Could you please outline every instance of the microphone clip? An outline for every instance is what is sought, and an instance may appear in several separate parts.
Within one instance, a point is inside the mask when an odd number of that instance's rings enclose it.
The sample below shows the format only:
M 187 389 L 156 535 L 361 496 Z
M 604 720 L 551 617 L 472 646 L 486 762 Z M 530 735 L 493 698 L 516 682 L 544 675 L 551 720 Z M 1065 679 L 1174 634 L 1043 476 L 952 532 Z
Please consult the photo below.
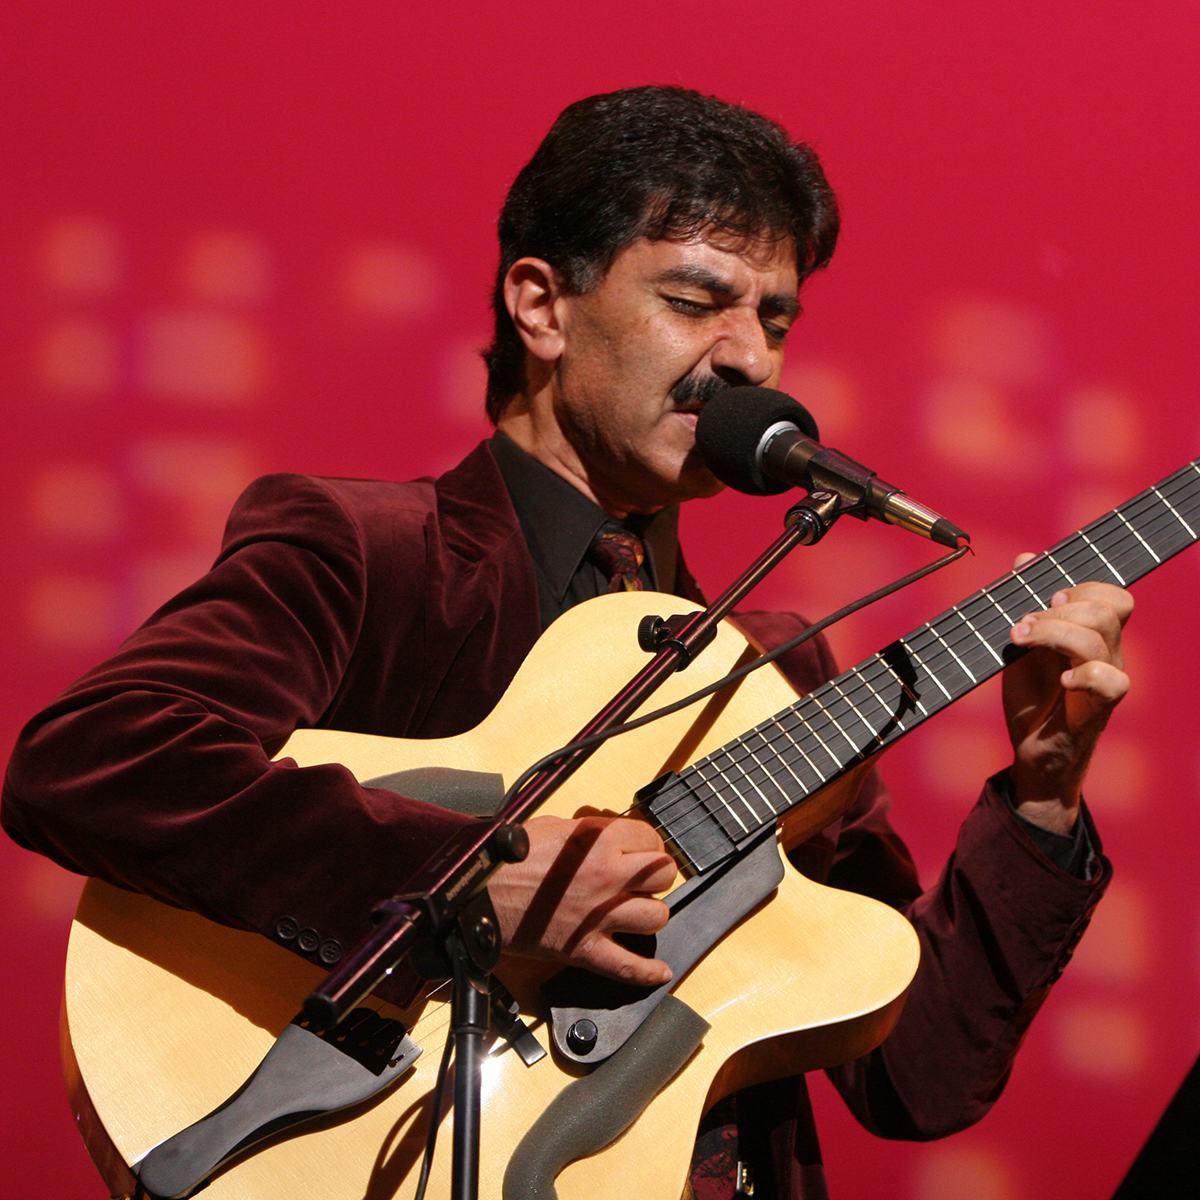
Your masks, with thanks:
M 805 545 L 814 545 L 825 536 L 840 517 L 847 515 L 865 517 L 865 503 L 864 499 L 850 500 L 834 491 L 823 489 L 815 489 L 790 508 L 785 516 L 785 526 L 790 529 L 802 529 L 798 544 Z

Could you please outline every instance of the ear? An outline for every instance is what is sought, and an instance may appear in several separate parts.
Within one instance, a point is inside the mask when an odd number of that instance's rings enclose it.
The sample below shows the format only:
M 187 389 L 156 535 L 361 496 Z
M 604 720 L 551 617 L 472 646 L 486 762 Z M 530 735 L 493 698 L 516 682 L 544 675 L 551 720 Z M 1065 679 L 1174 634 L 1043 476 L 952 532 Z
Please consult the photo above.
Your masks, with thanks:
M 554 362 L 562 355 L 563 339 L 557 302 L 565 293 L 556 270 L 543 260 L 526 257 L 516 261 L 506 274 L 504 281 L 504 296 L 507 309 L 530 354 L 546 363 Z

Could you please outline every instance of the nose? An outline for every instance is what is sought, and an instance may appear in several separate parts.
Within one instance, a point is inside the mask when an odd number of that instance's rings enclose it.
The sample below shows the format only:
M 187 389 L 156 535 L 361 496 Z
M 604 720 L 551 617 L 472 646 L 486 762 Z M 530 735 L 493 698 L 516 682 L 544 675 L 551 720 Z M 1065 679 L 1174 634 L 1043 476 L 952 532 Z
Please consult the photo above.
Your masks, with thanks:
M 725 312 L 726 322 L 721 337 L 714 347 L 711 356 L 713 372 L 731 386 L 762 385 L 772 377 L 775 365 L 771 353 L 772 346 L 756 311 L 747 307 L 733 306 Z

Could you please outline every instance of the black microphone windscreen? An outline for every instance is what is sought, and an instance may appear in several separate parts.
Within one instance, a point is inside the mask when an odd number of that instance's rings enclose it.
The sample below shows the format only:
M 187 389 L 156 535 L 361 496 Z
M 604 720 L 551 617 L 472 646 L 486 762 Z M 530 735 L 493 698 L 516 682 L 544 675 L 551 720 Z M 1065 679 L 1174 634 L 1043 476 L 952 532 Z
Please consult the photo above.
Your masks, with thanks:
M 709 470 L 722 482 L 739 491 L 755 495 L 780 494 L 792 485 L 763 476 L 757 465 L 757 451 L 763 436 L 771 426 L 783 421 L 792 422 L 808 439 L 819 440 L 817 426 L 811 415 L 799 402 L 777 390 L 751 386 L 742 386 L 724 389 L 704 404 L 698 419 L 695 433 L 696 447 Z

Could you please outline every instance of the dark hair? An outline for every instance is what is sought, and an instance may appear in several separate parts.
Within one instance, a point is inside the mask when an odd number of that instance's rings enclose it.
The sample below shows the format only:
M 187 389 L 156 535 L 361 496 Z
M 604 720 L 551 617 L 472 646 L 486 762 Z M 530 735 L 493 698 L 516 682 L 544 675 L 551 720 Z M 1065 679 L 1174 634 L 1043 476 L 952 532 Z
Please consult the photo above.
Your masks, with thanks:
M 690 239 L 711 225 L 732 235 L 760 240 L 790 239 L 795 243 L 800 281 L 829 261 L 835 246 L 839 222 L 836 201 L 813 149 L 802 143 L 793 144 L 780 125 L 751 110 L 684 88 L 645 86 L 589 97 L 569 105 L 560 116 L 510 189 L 499 219 L 500 262 L 493 297 L 496 337 L 484 356 L 488 369 L 487 414 L 494 424 L 524 382 L 525 347 L 504 304 L 503 283 L 509 268 L 522 256 L 540 257 L 555 268 L 568 290 L 582 294 L 599 283 L 620 251 L 639 239 Z

